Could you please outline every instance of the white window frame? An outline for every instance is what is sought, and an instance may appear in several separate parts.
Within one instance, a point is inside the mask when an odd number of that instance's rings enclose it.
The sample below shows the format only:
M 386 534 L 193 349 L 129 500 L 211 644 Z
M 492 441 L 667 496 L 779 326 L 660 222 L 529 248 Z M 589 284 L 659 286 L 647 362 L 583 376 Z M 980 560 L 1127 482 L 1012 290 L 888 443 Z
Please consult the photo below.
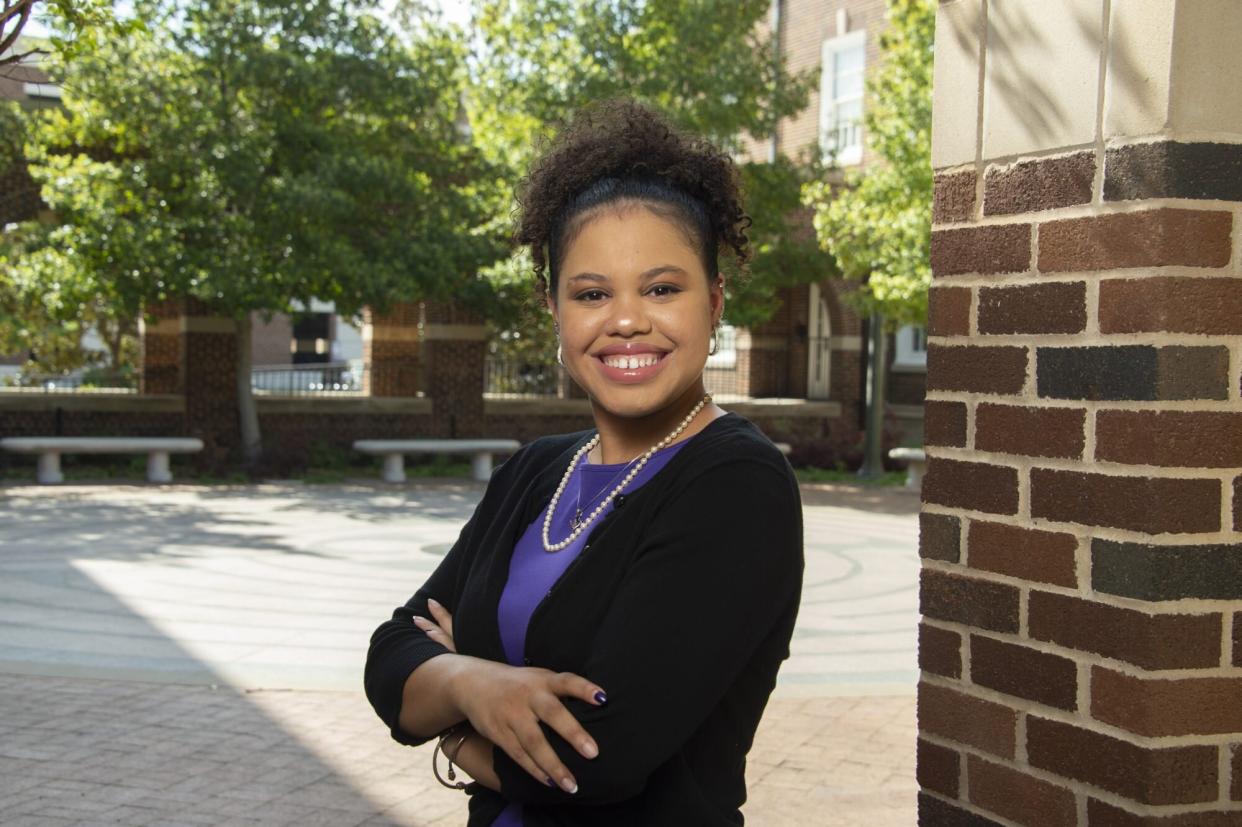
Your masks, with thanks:
M 925 328 L 918 326 L 908 325 L 899 328 L 895 335 L 895 352 L 893 364 L 894 369 L 914 372 L 926 370 L 927 356 L 927 336 Z
M 867 68 L 866 63 L 865 28 L 823 41 L 822 46 L 820 96 L 820 146 L 825 155 L 831 155 L 834 149 L 834 138 L 836 132 L 835 101 L 832 94 L 835 70 L 833 57 L 838 53 L 852 49 L 862 49 L 864 78 Z M 860 142 L 836 154 L 836 162 L 842 166 L 856 165 L 861 163 L 863 142 L 860 123 Z M 865 94 L 863 99 L 865 107 Z

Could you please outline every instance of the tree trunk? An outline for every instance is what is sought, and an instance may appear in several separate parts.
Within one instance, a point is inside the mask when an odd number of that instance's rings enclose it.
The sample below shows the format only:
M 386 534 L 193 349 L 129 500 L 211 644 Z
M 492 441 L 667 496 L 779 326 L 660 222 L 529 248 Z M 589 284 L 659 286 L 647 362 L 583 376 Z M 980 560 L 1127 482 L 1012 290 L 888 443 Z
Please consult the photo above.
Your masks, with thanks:
M 260 428 L 252 386 L 252 330 L 250 313 L 244 313 L 237 318 L 237 337 L 236 374 L 238 405 L 243 458 L 244 464 L 249 468 L 257 464 L 262 452 Z
M 876 312 L 869 320 L 870 341 L 868 371 L 870 379 L 866 421 L 863 463 L 858 472 L 859 478 L 874 479 L 884 474 L 883 433 L 888 371 L 887 347 L 888 339 L 882 316 Z

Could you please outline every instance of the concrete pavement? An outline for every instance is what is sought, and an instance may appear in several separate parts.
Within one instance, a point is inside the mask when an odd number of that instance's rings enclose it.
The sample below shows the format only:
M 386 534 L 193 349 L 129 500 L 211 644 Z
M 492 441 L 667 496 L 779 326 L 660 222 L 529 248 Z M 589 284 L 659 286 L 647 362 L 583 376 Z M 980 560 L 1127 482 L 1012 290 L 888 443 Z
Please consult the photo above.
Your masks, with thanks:
M 404 486 L 275 484 L 243 487 L 147 486 L 0 487 L 0 822 L 7 824 L 460 824 L 465 820 L 461 795 L 437 787 L 429 774 L 429 749 L 408 750 L 390 741 L 359 691 L 361 666 L 370 630 L 420 584 L 452 543 L 483 488 L 473 482 L 419 481 Z M 807 569 L 802 609 L 789 660 L 749 758 L 747 821 L 759 825 L 830 824 L 906 825 L 914 822 L 913 758 L 918 500 L 903 491 L 805 487 Z

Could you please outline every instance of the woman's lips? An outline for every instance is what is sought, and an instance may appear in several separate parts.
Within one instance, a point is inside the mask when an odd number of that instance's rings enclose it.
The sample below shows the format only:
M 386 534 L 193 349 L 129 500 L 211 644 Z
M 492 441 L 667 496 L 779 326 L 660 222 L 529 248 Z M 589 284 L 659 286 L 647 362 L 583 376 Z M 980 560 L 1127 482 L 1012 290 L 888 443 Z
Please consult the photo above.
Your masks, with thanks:
M 606 364 L 603 357 L 596 357 L 595 360 L 599 366 L 605 378 L 618 383 L 629 384 L 644 382 L 659 373 L 668 353 L 655 354 L 658 358 L 654 364 L 632 367 L 617 367 Z M 640 355 L 644 361 L 654 354 L 649 353 Z M 633 359 L 638 357 L 628 357 Z

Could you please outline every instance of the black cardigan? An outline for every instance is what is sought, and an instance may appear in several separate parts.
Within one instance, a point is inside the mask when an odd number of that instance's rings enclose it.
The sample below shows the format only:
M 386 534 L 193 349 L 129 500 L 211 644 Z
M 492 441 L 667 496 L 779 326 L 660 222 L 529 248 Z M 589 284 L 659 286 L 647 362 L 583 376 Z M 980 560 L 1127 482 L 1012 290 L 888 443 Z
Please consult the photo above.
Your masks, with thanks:
M 790 642 L 801 594 L 803 543 L 800 497 L 793 471 L 776 447 L 748 419 L 730 412 L 712 421 L 642 487 L 617 499 L 616 508 L 592 528 L 584 549 L 532 614 L 526 640 L 526 664 L 583 675 L 606 689 L 609 703 L 599 708 L 575 699 L 562 699 L 601 748 L 597 759 L 587 760 L 544 723 L 544 733 L 580 786 L 574 796 L 536 780 L 497 747 L 494 764 L 503 794 L 470 784 L 469 827 L 489 827 L 509 799 L 523 804 L 526 825 L 741 825 L 745 758 Z M 594 432 L 584 432 L 540 438 L 520 450 L 497 469 L 460 537 L 425 585 L 373 633 L 365 671 L 366 695 L 397 741 L 410 745 L 425 743 L 397 727 L 404 683 L 416 666 L 445 651 L 410 622 L 412 613 L 430 618 L 426 600 L 432 596 L 453 612 L 455 641 L 459 653 L 505 662 L 496 613 L 515 542 L 548 503 L 572 456 Z

